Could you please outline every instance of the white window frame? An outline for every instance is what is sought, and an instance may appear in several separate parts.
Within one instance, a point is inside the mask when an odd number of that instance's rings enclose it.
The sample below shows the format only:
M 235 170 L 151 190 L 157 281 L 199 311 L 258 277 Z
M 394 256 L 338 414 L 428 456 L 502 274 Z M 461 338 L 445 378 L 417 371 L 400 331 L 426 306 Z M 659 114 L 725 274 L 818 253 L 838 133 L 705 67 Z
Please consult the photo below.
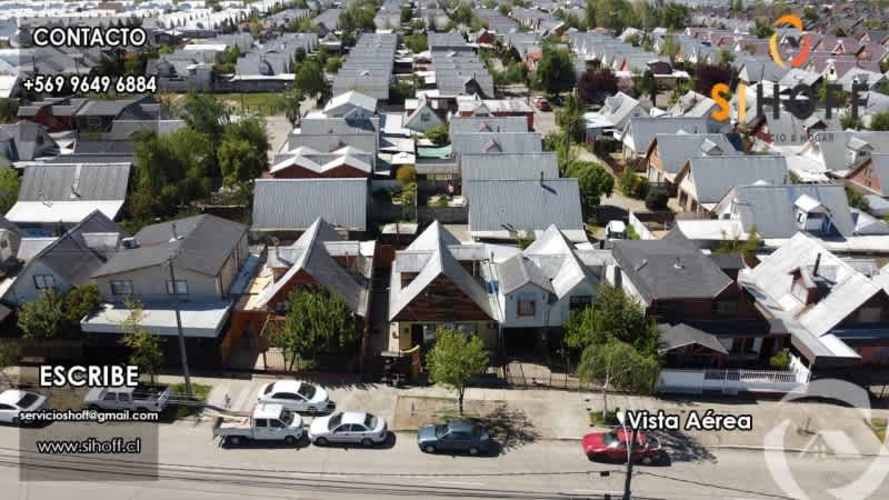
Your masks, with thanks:
M 49 289 L 56 289 L 56 284 L 54 276 L 51 274 L 34 274 L 33 279 L 35 286 L 38 290 Z
M 110 284 L 111 294 L 115 296 L 129 296 L 134 294 L 134 292 L 132 280 L 110 280 Z M 120 289 L 121 287 L 125 289 L 125 291 L 121 292 Z

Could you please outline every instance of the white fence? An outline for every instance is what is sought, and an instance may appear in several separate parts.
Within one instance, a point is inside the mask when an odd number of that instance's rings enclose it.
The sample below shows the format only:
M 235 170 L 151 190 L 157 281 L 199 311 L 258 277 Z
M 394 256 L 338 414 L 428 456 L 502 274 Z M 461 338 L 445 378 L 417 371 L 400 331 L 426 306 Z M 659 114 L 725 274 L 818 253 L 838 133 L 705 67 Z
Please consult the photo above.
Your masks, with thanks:
M 654 235 L 636 216 L 632 211 L 629 211 L 628 216 L 628 223 L 636 232 L 640 239 L 644 240 L 655 239 Z
M 664 369 L 660 373 L 656 388 L 657 392 L 674 393 L 701 394 L 705 392 L 716 392 L 724 394 L 736 394 L 740 392 L 778 392 L 783 393 L 804 391 L 809 381 L 809 371 L 801 366 L 799 370 L 778 371 L 733 369 L 717 370 L 690 370 Z

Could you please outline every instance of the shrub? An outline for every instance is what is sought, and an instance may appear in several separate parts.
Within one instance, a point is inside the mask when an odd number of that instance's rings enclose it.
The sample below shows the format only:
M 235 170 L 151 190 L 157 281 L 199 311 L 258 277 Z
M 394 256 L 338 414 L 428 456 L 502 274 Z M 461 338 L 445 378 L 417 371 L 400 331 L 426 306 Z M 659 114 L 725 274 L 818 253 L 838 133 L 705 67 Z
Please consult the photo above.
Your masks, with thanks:
M 646 208 L 653 211 L 664 210 L 667 208 L 668 199 L 669 199 L 667 192 L 661 188 L 654 189 L 650 189 L 645 198 L 645 202 Z
M 772 368 L 776 370 L 785 370 L 789 368 L 790 362 L 790 357 L 789 353 L 786 349 L 776 353 L 769 358 L 769 363 Z
M 412 183 L 416 183 L 416 170 L 414 166 L 408 165 L 403 165 L 397 169 L 396 174 L 396 179 L 400 185 L 405 186 Z
M 636 175 L 632 168 L 627 167 L 621 175 L 619 181 L 620 191 L 626 196 L 637 199 L 645 199 L 646 196 L 649 190 L 649 184 L 646 178 Z

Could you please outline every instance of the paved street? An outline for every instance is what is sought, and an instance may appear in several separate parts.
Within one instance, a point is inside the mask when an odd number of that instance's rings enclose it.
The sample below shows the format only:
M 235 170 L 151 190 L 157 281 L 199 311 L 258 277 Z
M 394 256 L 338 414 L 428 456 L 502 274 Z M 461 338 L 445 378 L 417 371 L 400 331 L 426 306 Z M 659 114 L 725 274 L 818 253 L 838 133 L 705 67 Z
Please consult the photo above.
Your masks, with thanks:
M 397 495 L 418 498 L 545 498 L 584 497 L 621 490 L 624 478 L 620 465 L 590 463 L 583 457 L 575 441 L 539 441 L 506 452 L 495 458 L 422 454 L 408 433 L 399 433 L 390 444 L 378 449 L 321 448 L 308 445 L 295 449 L 264 447 L 241 449 L 221 449 L 211 439 L 211 424 L 182 422 L 160 426 L 160 480 L 131 482 L 149 470 L 139 463 L 110 463 L 92 457 L 69 463 L 60 457 L 29 458 L 30 463 L 49 468 L 53 479 L 76 477 L 81 481 L 19 482 L 15 450 L 19 444 L 16 428 L 0 428 L 0 479 L 5 488 L 3 498 L 28 499 L 57 499 L 61 490 L 70 500 L 116 498 L 153 498 L 198 500 L 216 498 L 383 498 Z M 705 460 L 674 463 L 667 467 L 637 467 L 633 490 L 638 498 L 790 498 L 770 475 L 761 452 L 722 450 Z M 788 463 L 809 498 L 834 498 L 825 492 L 854 480 L 872 461 L 863 459 L 823 459 L 788 454 Z M 887 498 L 889 486 L 884 480 L 874 494 L 863 497 L 864 485 L 842 498 Z M 600 477 L 599 471 L 611 471 L 610 477 Z M 876 465 L 887 471 L 888 461 Z

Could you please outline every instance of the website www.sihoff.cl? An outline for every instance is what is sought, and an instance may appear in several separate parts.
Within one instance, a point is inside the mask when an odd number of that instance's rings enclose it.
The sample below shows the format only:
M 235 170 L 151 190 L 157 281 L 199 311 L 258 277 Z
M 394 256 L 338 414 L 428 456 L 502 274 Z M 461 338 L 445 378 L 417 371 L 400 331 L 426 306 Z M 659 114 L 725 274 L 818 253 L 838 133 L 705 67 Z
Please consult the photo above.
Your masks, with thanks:
M 38 453 L 43 454 L 62 455 L 83 454 L 140 454 L 142 449 L 141 437 L 128 440 L 121 437 L 117 437 L 106 440 L 101 440 L 94 437 L 90 437 L 82 440 L 60 440 L 36 441 L 36 449 Z

